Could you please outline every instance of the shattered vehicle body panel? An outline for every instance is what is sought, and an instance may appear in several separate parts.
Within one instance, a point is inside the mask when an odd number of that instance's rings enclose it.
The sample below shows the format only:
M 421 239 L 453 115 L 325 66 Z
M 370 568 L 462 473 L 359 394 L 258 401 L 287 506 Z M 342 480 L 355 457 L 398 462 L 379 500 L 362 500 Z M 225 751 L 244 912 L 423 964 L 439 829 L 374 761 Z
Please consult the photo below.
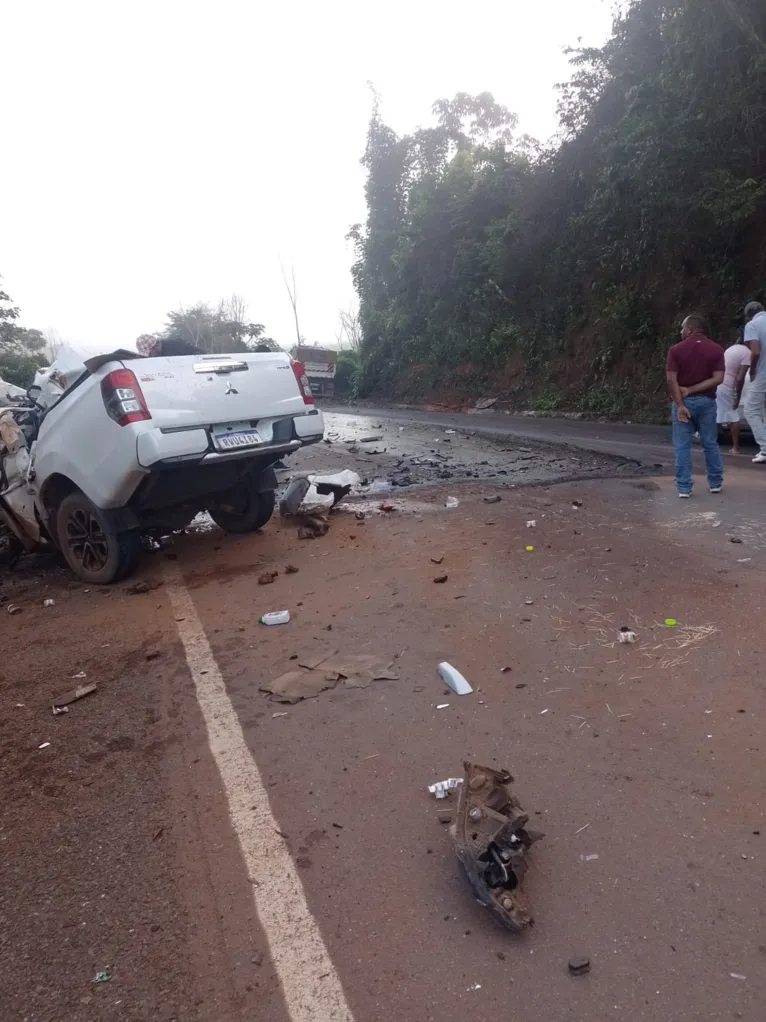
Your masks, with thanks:
M 520 890 L 522 881 L 528 865 L 526 854 L 531 845 L 544 835 L 525 829 L 529 818 L 511 791 L 513 777 L 507 772 L 465 762 L 465 779 L 461 786 L 456 821 L 453 831 L 457 857 L 477 900 L 490 910 L 495 919 L 505 928 L 518 933 L 533 924 L 533 917 Z

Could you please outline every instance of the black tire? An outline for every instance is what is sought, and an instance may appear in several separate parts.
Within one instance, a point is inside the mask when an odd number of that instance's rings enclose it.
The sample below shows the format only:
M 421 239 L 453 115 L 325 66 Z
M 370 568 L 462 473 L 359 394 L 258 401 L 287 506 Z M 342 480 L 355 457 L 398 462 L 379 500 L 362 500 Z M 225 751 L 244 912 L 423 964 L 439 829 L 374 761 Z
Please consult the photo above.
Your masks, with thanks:
M 78 489 L 66 496 L 59 505 L 56 515 L 56 529 L 59 546 L 66 561 L 73 572 L 84 581 L 94 584 L 106 585 L 126 578 L 136 569 L 142 553 L 141 534 L 136 530 L 125 532 L 116 532 L 101 511 Z
M 208 506 L 208 512 L 215 523 L 226 532 L 235 533 L 248 533 L 262 528 L 272 517 L 276 503 L 274 490 L 256 491 L 254 481 L 248 485 L 244 484 L 221 496 L 218 501 Z

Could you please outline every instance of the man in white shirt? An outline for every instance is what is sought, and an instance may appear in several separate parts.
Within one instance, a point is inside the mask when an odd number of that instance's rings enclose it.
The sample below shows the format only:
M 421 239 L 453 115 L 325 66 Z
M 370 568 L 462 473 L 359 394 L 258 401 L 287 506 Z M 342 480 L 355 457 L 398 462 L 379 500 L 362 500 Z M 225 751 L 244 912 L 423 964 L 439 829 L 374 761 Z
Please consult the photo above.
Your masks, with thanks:
M 763 305 L 757 302 L 750 302 L 744 309 L 745 325 L 743 341 L 750 348 L 751 354 L 750 377 L 751 385 L 745 408 L 745 416 L 760 450 L 752 460 L 756 463 L 766 463 L 766 312 Z

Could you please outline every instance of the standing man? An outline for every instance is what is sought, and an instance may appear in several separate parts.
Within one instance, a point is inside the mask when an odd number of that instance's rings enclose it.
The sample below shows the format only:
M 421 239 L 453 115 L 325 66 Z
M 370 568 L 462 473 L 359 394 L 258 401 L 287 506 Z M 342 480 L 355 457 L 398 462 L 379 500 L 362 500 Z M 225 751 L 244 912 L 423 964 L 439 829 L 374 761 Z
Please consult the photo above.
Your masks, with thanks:
M 725 363 L 723 348 L 708 337 L 708 326 L 703 316 L 694 313 L 684 320 L 681 327 L 681 341 L 671 346 L 667 355 L 666 376 L 672 401 L 672 436 L 675 453 L 676 483 L 679 498 L 689 498 L 692 492 L 692 442 L 695 431 L 699 433 L 705 460 L 708 484 L 711 493 L 721 493 L 723 470 L 717 438 L 716 389 L 724 379 Z
M 745 307 L 744 314 L 745 320 L 744 343 L 749 346 L 751 354 L 750 375 L 751 384 L 745 407 L 745 416 L 760 450 L 752 460 L 756 463 L 766 463 L 766 312 L 763 305 L 757 302 L 751 302 Z

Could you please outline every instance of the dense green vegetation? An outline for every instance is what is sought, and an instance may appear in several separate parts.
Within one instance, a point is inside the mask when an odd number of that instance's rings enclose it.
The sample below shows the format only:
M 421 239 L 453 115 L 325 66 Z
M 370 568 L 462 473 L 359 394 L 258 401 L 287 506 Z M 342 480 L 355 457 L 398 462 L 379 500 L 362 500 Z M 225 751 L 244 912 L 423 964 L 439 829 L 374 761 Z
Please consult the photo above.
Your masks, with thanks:
M 363 163 L 367 170 L 367 222 L 351 230 L 358 249 L 354 271 L 363 333 L 360 391 L 402 397 L 502 395 L 515 404 L 598 414 L 649 417 L 665 407 L 664 354 L 684 313 L 698 307 L 707 313 L 719 340 L 733 335 L 744 300 L 766 296 L 766 2 L 762 0 L 632 0 L 615 22 L 612 36 L 603 48 L 572 51 L 573 78 L 560 91 L 560 138 L 547 148 L 515 134 L 515 117 L 488 94 L 435 103 L 436 125 L 399 138 L 384 122 L 375 103 Z
M 8 295 L 0 289 L 0 378 L 17 386 L 31 387 L 36 369 L 47 363 L 46 351 L 47 343 L 42 331 L 19 326 L 17 321 L 21 311 L 12 304 Z

